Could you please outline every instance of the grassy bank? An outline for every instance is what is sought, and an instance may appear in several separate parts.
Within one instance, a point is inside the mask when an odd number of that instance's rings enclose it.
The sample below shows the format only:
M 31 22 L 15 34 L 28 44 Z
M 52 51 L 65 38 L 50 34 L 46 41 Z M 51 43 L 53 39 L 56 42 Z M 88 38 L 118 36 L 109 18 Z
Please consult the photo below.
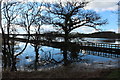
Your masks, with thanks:
M 53 69 L 41 71 L 34 71 L 28 72 L 24 71 L 10 72 L 5 71 L 2 73 L 3 79 L 12 79 L 27 78 L 32 78 L 30 79 L 39 78 L 48 78 L 46 79 L 51 78 L 87 78 L 85 79 L 94 78 L 104 78 L 108 79 L 115 78 L 115 80 L 118 79 L 120 79 L 119 74 L 120 76 L 120 69 L 98 69 L 94 70 L 85 68 L 75 68 L 75 66 L 69 66 L 65 67 L 61 67 Z

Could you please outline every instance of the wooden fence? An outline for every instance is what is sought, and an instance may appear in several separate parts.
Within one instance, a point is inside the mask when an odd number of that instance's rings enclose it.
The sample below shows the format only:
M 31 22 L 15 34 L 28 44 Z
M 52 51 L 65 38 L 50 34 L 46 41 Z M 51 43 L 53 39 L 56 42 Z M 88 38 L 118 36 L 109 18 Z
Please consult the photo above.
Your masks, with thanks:
M 80 42 L 82 43 L 78 43 L 82 46 L 87 46 L 96 47 L 107 48 L 120 49 L 120 44 L 112 44 L 102 43 L 98 43 L 86 42 Z

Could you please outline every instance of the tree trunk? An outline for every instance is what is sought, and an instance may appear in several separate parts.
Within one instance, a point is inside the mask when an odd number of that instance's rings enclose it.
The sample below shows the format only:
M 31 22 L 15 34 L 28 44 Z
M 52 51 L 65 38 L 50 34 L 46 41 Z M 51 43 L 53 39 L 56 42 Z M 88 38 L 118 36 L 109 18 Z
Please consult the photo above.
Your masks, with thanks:
M 68 33 L 65 33 L 65 37 L 64 38 L 65 40 L 63 53 L 64 62 L 64 66 L 67 66 L 68 64 L 67 53 L 68 41 Z
M 10 34 L 9 36 L 10 32 L 10 19 L 7 24 L 7 34 L 6 39 L 7 43 L 6 41 L 7 47 L 7 54 L 8 64 L 8 68 L 10 71 L 11 65 L 11 57 L 12 59 L 11 55 L 11 51 L 10 42 L 9 44 L 10 38 L 9 40 Z
M 7 57 L 8 69 L 9 71 L 11 68 L 11 59 L 10 54 L 11 53 L 7 52 Z
M 5 51 L 2 51 L 3 55 L 3 59 L 2 57 L 3 61 L 2 60 L 4 70 L 8 69 L 7 68 L 7 58 L 5 54 Z
M 14 55 L 14 51 L 15 41 L 14 40 L 15 36 L 13 34 L 12 38 L 13 36 L 13 40 L 11 41 L 12 45 L 11 43 L 11 49 L 12 47 L 11 51 L 12 55 L 11 53 L 12 60 L 11 69 L 11 71 L 17 71 L 16 64 L 16 57 Z
M 8 69 L 7 68 L 7 54 L 6 41 L 4 32 L 2 32 L 2 43 L 3 47 L 2 51 L 3 55 L 3 62 L 4 70 Z
M 37 47 L 38 47 L 36 44 L 35 49 L 36 56 L 35 61 L 35 70 L 37 70 L 38 66 L 39 53 L 38 51 L 39 51 Z
M 13 58 L 12 60 L 12 64 L 11 71 L 17 71 L 16 64 L 16 58 Z

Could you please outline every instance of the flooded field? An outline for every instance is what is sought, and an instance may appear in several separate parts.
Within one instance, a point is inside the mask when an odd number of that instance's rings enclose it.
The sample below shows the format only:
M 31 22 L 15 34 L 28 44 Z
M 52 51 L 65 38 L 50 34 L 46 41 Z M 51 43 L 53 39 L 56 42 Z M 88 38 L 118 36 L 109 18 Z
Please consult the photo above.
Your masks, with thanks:
M 18 55 L 16 59 L 16 67 L 18 72 L 17 77 L 18 75 L 23 77 L 22 75 L 26 76 L 25 72 L 26 73 L 30 75 L 32 75 L 26 72 L 30 72 L 34 73 L 33 75 L 37 74 L 38 76 L 37 77 L 47 76 L 45 75 L 48 74 L 50 75 L 47 77 L 53 76 L 54 78 L 53 74 L 55 75 L 56 73 L 56 77 L 59 77 L 59 76 L 64 77 L 74 77 L 71 75 L 67 75 L 68 71 L 70 73 L 76 73 L 76 72 L 82 75 L 86 76 L 90 75 L 89 77 L 95 76 L 94 74 L 96 74 L 96 76 L 100 75 L 101 75 L 101 71 L 107 70 L 118 69 L 120 68 L 120 55 L 108 53 L 93 51 L 81 49 L 76 53 L 75 54 L 73 50 L 73 53 L 68 51 L 67 58 L 69 62 L 68 61 L 68 66 L 66 67 L 63 66 L 64 64 L 63 50 L 62 50 L 59 48 L 55 48 L 48 46 L 40 46 L 39 50 L 38 54 L 39 53 L 38 59 L 37 70 L 38 72 L 35 72 L 35 65 L 36 55 L 35 50 L 32 44 L 30 43 L 29 42 L 25 50 L 22 54 Z M 86 39 L 86 37 L 83 41 L 83 42 L 87 42 L 100 43 L 119 44 L 119 40 L 113 40 L 112 42 L 111 38 L 109 42 L 108 39 Z M 25 46 L 25 44 L 26 43 L 17 41 L 17 44 L 15 46 L 15 53 L 14 55 L 18 54 Z M 39 73 L 39 70 L 41 74 L 38 75 L 37 73 Z M 16 74 L 12 73 L 15 75 L 11 75 L 11 76 L 15 76 Z M 3 75 L 7 75 L 8 73 L 7 74 L 3 73 Z M 85 75 L 84 73 L 85 73 L 87 74 Z M 35 76 L 30 76 L 33 77 Z M 10 77 L 10 75 L 8 76 Z M 61 74 L 63 75 L 60 75 Z M 75 78 L 75 75 L 74 76 Z M 77 76 L 78 78 L 78 75 Z
M 109 53 L 95 52 L 93 51 L 89 52 L 91 51 L 80 50 L 79 54 L 78 52 L 77 54 L 78 54 L 74 62 L 72 62 L 78 64 L 76 65 L 81 64 L 79 65 L 86 67 L 84 66 L 89 67 L 94 69 L 101 68 L 120 68 L 120 55 L 117 56 L 113 54 L 112 53 L 112 57 L 110 57 L 111 55 Z M 41 46 L 41 48 L 39 50 L 39 59 L 38 70 L 47 69 L 54 68 L 62 65 L 64 63 L 62 62 L 58 64 L 54 64 L 56 63 L 54 61 L 52 61 L 54 62 L 50 61 L 54 59 L 55 61 L 59 61 L 58 62 L 62 60 L 63 59 L 63 55 L 61 50 L 56 48 L 54 48 L 47 46 Z M 28 70 L 33 70 L 34 68 L 35 54 L 34 49 L 29 43 L 26 49 L 23 54 L 19 55 L 17 58 L 17 66 L 18 70 L 23 70 L 21 71 Z M 25 44 L 24 43 L 20 43 L 19 46 L 20 48 L 24 47 Z M 68 54 L 68 58 L 69 60 L 73 60 L 72 56 L 69 56 L 72 54 Z M 102 56 L 102 54 L 106 55 L 107 56 Z M 19 50 L 16 51 L 19 52 Z M 99 55 L 96 55 L 97 54 Z

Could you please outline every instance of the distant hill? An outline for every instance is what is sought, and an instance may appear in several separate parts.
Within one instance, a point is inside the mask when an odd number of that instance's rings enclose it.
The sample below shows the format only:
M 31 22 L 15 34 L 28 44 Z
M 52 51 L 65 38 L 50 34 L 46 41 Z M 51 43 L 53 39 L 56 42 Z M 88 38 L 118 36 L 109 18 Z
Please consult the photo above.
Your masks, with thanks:
M 115 32 L 109 31 L 106 31 L 102 32 L 96 32 L 91 34 L 90 37 L 94 37 L 105 38 L 117 38 L 118 36 Z
M 83 34 L 79 33 L 69 34 L 69 37 L 75 38 L 76 37 L 81 37 L 81 38 L 85 37 L 98 38 L 115 38 L 113 39 L 117 38 L 115 39 L 120 38 L 120 33 L 116 33 L 111 31 L 104 31 L 102 32 L 97 32 L 90 34 Z M 66 35 L 54 32 L 48 32 L 50 33 L 38 34 L 39 36 L 43 36 L 56 37 L 63 37 Z M 28 36 L 28 34 L 11 34 L 9 35 L 23 36 Z M 30 34 L 30 36 L 36 36 L 36 34 Z M 6 35 L 7 35 L 7 34 L 6 33 Z
M 75 36 L 84 37 L 99 38 L 117 38 L 115 39 L 120 38 L 120 34 L 110 31 L 104 31 L 102 32 L 97 32 L 90 34 L 84 34 L 78 33 L 74 34 Z
M 101 32 L 96 32 L 91 34 L 117 34 L 115 32 L 109 31 L 103 31 Z

